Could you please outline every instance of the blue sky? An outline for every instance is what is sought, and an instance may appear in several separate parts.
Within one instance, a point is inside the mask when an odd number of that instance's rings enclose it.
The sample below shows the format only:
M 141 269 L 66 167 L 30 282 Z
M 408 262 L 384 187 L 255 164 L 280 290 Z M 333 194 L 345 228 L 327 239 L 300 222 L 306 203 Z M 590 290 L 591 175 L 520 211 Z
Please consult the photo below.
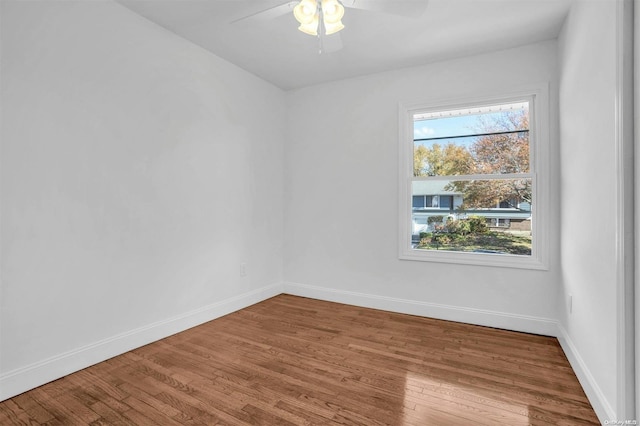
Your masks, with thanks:
M 474 129 L 477 122 L 478 116 L 469 115 L 461 116 L 414 121 L 414 139 L 448 136 L 454 136 L 475 133 Z M 416 145 L 424 145 L 429 147 L 436 143 L 440 144 L 441 146 L 451 142 L 457 145 L 469 147 L 474 142 L 475 138 L 460 138 L 460 139 L 428 141 L 422 142 L 416 142 Z
M 451 136 L 467 134 L 473 129 L 477 122 L 477 116 L 469 115 L 461 116 L 437 119 L 432 119 L 417 121 L 414 122 L 414 139 L 432 137 Z
M 498 119 L 509 111 L 491 111 L 487 112 L 446 116 L 442 118 L 433 118 L 419 119 L 414 121 L 414 139 L 465 135 L 483 132 L 478 127 L 480 121 L 488 121 L 490 124 L 493 120 L 492 117 Z M 424 145 L 429 147 L 436 143 L 442 146 L 451 143 L 461 146 L 469 147 L 476 139 L 474 136 L 469 138 L 447 139 L 432 141 L 416 142 L 416 145 Z

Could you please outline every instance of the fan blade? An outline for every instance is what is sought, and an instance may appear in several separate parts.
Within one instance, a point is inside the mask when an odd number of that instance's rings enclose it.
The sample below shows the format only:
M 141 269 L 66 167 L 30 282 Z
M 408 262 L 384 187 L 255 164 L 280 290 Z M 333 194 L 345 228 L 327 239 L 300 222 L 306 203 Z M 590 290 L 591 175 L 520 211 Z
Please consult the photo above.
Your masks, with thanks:
M 396 15 L 407 17 L 419 17 L 424 13 L 427 7 L 428 0 L 396 0 L 392 1 L 388 0 L 341 0 L 345 7 Z
M 267 9 L 259 11 L 250 15 L 239 18 L 230 22 L 233 23 L 231 24 L 243 21 L 249 22 L 259 20 L 266 20 L 273 19 L 280 16 L 284 15 L 293 11 L 293 9 L 298 2 L 296 1 L 286 1 L 288 2 Z
M 324 35 L 321 36 L 321 53 L 332 53 L 341 50 L 343 47 L 342 39 L 340 33 L 336 33 L 328 36 Z

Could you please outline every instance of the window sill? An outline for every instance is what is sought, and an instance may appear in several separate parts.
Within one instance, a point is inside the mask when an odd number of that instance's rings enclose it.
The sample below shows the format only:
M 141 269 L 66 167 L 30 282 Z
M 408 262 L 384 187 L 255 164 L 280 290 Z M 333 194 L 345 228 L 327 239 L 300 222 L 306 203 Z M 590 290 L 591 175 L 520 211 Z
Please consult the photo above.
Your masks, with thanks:
M 492 253 L 473 253 L 412 249 L 402 250 L 399 256 L 400 260 L 431 262 L 456 264 L 509 268 L 539 270 L 548 270 L 548 266 L 535 256 L 526 256 Z

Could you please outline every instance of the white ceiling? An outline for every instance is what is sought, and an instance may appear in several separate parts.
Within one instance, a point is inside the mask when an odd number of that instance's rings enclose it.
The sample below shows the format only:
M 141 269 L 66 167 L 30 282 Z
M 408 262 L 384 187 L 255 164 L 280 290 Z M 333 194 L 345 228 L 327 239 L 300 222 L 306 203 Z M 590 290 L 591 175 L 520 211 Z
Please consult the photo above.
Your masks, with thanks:
M 571 4 L 571 0 L 422 0 L 427 4 L 423 14 L 411 17 L 347 8 L 343 20 L 346 28 L 340 32 L 343 48 L 333 53 L 318 53 L 318 39 L 298 31 L 296 21 L 291 12 L 274 18 L 236 20 L 284 3 L 287 0 L 116 0 L 121 4 L 152 21 L 252 73 L 286 90 L 341 79 L 479 53 L 507 48 L 557 37 Z M 402 0 L 368 0 L 387 4 L 407 3 Z

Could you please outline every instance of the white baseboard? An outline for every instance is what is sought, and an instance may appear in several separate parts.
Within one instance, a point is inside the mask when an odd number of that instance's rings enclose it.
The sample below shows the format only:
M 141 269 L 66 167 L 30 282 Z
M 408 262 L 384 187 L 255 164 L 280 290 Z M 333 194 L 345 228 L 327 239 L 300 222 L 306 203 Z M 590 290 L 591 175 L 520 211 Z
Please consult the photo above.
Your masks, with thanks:
M 447 305 L 361 293 L 295 283 L 284 282 L 284 292 L 288 294 L 376 309 L 439 319 L 466 323 L 542 335 L 557 336 L 557 320 L 507 313 Z
M 558 324 L 558 333 L 557 338 L 583 389 L 602 424 L 607 421 L 611 421 L 617 418 L 615 412 L 597 383 L 595 379 L 570 338 L 567 332 L 562 325 Z
M 282 293 L 282 283 L 267 286 L 220 301 L 168 319 L 160 321 L 78 348 L 38 362 L 0 375 L 0 401 L 4 400 L 69 374 L 126 352 L 236 311 Z
M 352 305 L 420 316 L 472 324 L 549 336 L 556 337 L 598 417 L 603 424 L 607 420 L 615 419 L 615 413 L 565 330 L 557 320 L 492 311 L 460 307 L 353 292 L 335 289 L 289 282 L 285 282 L 283 291 L 288 294 Z

